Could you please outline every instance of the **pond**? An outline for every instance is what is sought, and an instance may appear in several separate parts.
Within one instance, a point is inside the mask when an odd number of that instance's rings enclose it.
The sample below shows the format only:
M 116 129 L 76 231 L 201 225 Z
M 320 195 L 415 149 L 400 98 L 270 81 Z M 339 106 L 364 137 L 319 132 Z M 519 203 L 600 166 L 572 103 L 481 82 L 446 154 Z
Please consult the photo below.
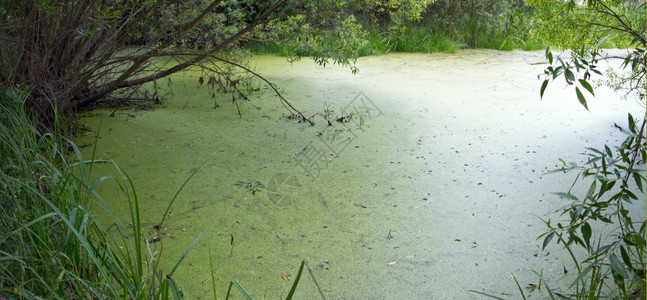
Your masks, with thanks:
M 174 274 L 188 299 L 212 298 L 210 274 L 215 274 L 219 296 L 223 296 L 230 281 L 234 278 L 257 299 L 278 299 L 286 297 L 302 259 L 306 260 L 323 294 L 330 299 L 461 299 L 483 297 L 468 291 L 475 290 L 506 298 L 519 298 L 513 275 L 523 287 L 538 283 L 539 272 L 554 286 L 565 286 L 564 270 L 576 271 L 560 246 L 552 244 L 544 251 L 536 237 L 546 229 L 540 218 L 558 217 L 553 212 L 566 203 L 551 192 L 567 191 L 576 174 L 541 175 L 557 166 L 559 159 L 582 162 L 584 147 L 611 144 L 622 138 L 612 126 L 614 122 L 624 122 L 629 111 L 640 117 L 643 107 L 601 88 L 590 101 L 588 113 L 577 101 L 574 90 L 557 81 L 551 84 L 540 101 L 538 75 L 543 73 L 543 52 L 501 52 L 485 50 L 467 50 L 452 54 L 393 54 L 359 59 L 359 74 L 334 65 L 324 68 L 306 60 L 288 63 L 284 57 L 256 56 L 252 61 L 255 70 L 277 85 L 285 98 L 308 117 L 317 114 L 314 127 L 292 118 L 276 96 L 267 86 L 257 83 L 261 90 L 249 94 L 250 101 L 239 100 L 241 118 L 229 94 L 216 94 L 217 110 L 207 86 L 198 86 L 198 74 L 189 72 L 172 77 L 173 93 L 160 108 L 150 111 L 119 111 L 111 118 L 105 110 L 83 119 L 91 129 L 100 129 L 97 157 L 114 159 L 134 180 L 147 232 L 161 219 L 171 198 L 190 175 L 197 170 L 177 198 L 165 223 L 167 236 L 152 246 L 161 255 L 165 270 L 169 270 L 205 227 L 212 225 Z M 296 299 L 315 299 L 320 297 L 310 273 L 305 272 L 297 290 Z M 127 207 L 122 196 L 110 199 L 113 210 L 127 218 Z M 535 299 L 545 298 L 539 291 L 525 290 Z M 105 186 L 101 192 L 110 195 L 113 187 Z M 90 135 L 79 140 L 92 140 Z

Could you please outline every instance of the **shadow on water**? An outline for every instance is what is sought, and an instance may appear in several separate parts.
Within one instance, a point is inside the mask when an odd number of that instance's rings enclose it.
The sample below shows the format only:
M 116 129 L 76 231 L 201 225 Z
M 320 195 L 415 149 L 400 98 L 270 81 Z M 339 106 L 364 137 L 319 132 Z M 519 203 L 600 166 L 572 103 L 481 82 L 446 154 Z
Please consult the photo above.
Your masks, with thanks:
M 556 165 L 558 157 L 579 161 L 583 147 L 616 140 L 612 122 L 625 119 L 627 111 L 641 111 L 639 106 L 601 90 L 590 104 L 591 113 L 579 106 L 572 90 L 551 87 L 540 102 L 537 76 L 542 70 L 542 52 L 503 52 L 472 50 L 453 54 L 394 54 L 360 59 L 358 76 L 338 67 L 322 68 L 308 61 L 288 63 L 283 58 L 268 56 L 254 57 L 255 69 L 284 90 L 284 96 L 307 115 L 322 113 L 314 127 L 288 119 L 277 97 L 265 88 L 240 104 L 242 119 L 224 95 L 221 107 L 215 110 L 209 94 L 190 73 L 173 78 L 175 95 L 164 108 L 109 117 L 85 118 L 91 128 L 103 121 L 98 155 L 114 159 L 130 174 L 138 188 L 145 222 L 155 222 L 166 208 L 165 203 L 197 166 L 207 163 L 184 189 L 168 217 L 163 257 L 173 263 L 206 225 L 215 222 L 175 275 L 190 300 L 210 297 L 209 252 L 213 258 L 220 291 L 234 278 L 258 299 L 279 299 L 287 294 L 301 259 L 307 259 L 326 297 L 352 299 L 464 299 L 474 295 L 466 290 L 477 290 L 512 299 L 517 291 L 512 275 L 524 286 L 538 281 L 534 269 L 558 284 L 570 262 L 553 244 L 543 251 L 537 237 L 545 227 L 533 214 L 546 217 L 562 204 L 551 193 L 569 188 L 570 175 L 540 176 Z M 313 283 L 302 279 L 296 297 L 302 299 L 319 297 Z M 339 117 L 353 116 L 328 126 L 322 116 L 326 111 Z

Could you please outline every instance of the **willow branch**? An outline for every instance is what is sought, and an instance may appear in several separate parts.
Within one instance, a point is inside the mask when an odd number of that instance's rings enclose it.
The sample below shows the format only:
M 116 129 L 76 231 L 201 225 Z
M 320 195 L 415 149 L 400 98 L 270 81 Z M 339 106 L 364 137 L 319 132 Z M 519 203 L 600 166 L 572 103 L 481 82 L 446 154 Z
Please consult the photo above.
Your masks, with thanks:
M 220 61 L 224 63 L 232 65 L 242 69 L 246 72 L 258 78 L 266 83 L 275 93 L 280 99 L 283 104 L 288 106 L 287 107 L 289 111 L 290 109 L 295 112 L 301 117 L 303 121 L 307 121 L 310 125 L 314 125 L 314 123 L 311 119 L 307 118 L 304 114 L 294 107 L 291 103 L 287 101 L 274 85 L 261 75 L 244 66 L 234 62 L 228 60 L 213 56 L 211 56 L 212 59 Z M 202 68 L 209 69 L 208 67 L 202 66 Z

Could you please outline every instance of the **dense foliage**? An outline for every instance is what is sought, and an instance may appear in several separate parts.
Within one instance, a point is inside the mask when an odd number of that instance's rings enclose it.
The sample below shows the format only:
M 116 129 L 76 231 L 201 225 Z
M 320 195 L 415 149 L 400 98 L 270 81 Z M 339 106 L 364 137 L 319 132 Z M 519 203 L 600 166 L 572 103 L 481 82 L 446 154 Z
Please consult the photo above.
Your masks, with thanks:
M 213 84 L 231 87 L 236 85 L 236 79 L 230 78 L 231 72 L 213 67 L 216 62 L 230 62 L 223 52 L 232 50 L 254 39 L 289 39 L 297 56 L 303 48 L 321 64 L 331 62 L 351 66 L 357 56 L 362 32 L 356 24 L 351 8 L 363 4 L 373 6 L 372 11 L 398 15 L 417 15 L 426 4 L 410 0 L 392 0 L 385 6 L 380 1 L 363 0 L 358 3 L 327 0 L 279 0 L 271 1 L 249 0 L 244 1 L 220 0 L 206 2 L 193 0 L 179 2 L 167 0 L 145 1 L 141 0 L 23 1 L 4 1 L 0 2 L 1 21 L 0 28 L 0 83 L 10 86 L 19 86 L 27 90 L 28 107 L 36 112 L 45 126 L 53 126 L 57 117 L 67 120 L 73 118 L 73 111 L 90 107 L 103 100 L 109 99 L 115 104 L 138 98 L 157 98 L 154 94 L 142 92 L 141 87 L 193 66 L 201 66 Z M 161 58 L 168 60 L 166 64 L 159 64 Z

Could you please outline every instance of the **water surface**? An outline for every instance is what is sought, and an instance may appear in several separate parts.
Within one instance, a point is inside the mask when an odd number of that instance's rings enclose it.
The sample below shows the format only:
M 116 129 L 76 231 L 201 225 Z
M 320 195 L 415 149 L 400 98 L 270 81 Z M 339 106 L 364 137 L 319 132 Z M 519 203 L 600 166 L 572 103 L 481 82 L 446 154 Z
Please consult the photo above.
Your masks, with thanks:
M 576 100 L 575 91 L 556 81 L 540 101 L 538 75 L 543 73 L 543 53 L 471 50 L 450 54 L 393 54 L 359 59 L 359 75 L 337 66 L 320 67 L 310 61 L 288 63 L 284 58 L 269 56 L 254 57 L 255 69 L 280 87 L 285 97 L 307 116 L 333 109 L 335 118 L 355 112 L 348 123 L 331 122 L 331 126 L 319 115 L 314 126 L 291 119 L 277 97 L 264 85 L 246 101 L 240 100 L 241 119 L 229 95 L 217 95 L 217 110 L 206 86 L 198 87 L 198 74 L 189 72 L 173 77 L 174 96 L 166 100 L 166 106 L 152 111 L 120 112 L 114 117 L 94 117 L 85 119 L 93 129 L 103 120 L 97 156 L 113 158 L 135 181 L 147 227 L 156 224 L 166 209 L 166 204 L 195 169 L 204 165 L 181 193 L 166 222 L 168 237 L 163 239 L 162 257 L 168 266 L 175 262 L 205 226 L 214 224 L 184 262 L 175 276 L 189 299 L 205 299 L 211 296 L 209 254 L 213 257 L 217 286 L 222 296 L 230 280 L 237 279 L 256 299 L 278 299 L 286 296 L 292 283 L 281 275 L 294 279 L 301 259 L 306 259 L 326 297 L 333 299 L 461 299 L 480 296 L 467 292 L 472 289 L 511 299 L 519 298 L 512 274 L 524 286 L 539 282 L 534 271 L 541 272 L 556 286 L 563 284 L 563 268 L 575 270 L 559 246 L 550 245 L 544 252 L 536 238 L 545 228 L 539 217 L 555 217 L 552 212 L 565 203 L 550 193 L 567 190 L 574 174 L 541 175 L 558 164 L 558 158 L 581 162 L 585 145 L 599 147 L 622 138 L 612 128 L 613 122 L 624 122 L 628 110 L 640 117 L 642 108 L 634 102 L 621 100 L 608 91 L 599 90 L 586 111 Z M 319 296 L 307 272 L 297 291 L 297 299 L 314 299 Z M 265 186 L 254 194 L 234 184 L 256 180 Z M 127 214 L 122 198 L 112 204 L 119 213 Z M 530 297 L 540 299 L 545 296 L 534 290 Z

